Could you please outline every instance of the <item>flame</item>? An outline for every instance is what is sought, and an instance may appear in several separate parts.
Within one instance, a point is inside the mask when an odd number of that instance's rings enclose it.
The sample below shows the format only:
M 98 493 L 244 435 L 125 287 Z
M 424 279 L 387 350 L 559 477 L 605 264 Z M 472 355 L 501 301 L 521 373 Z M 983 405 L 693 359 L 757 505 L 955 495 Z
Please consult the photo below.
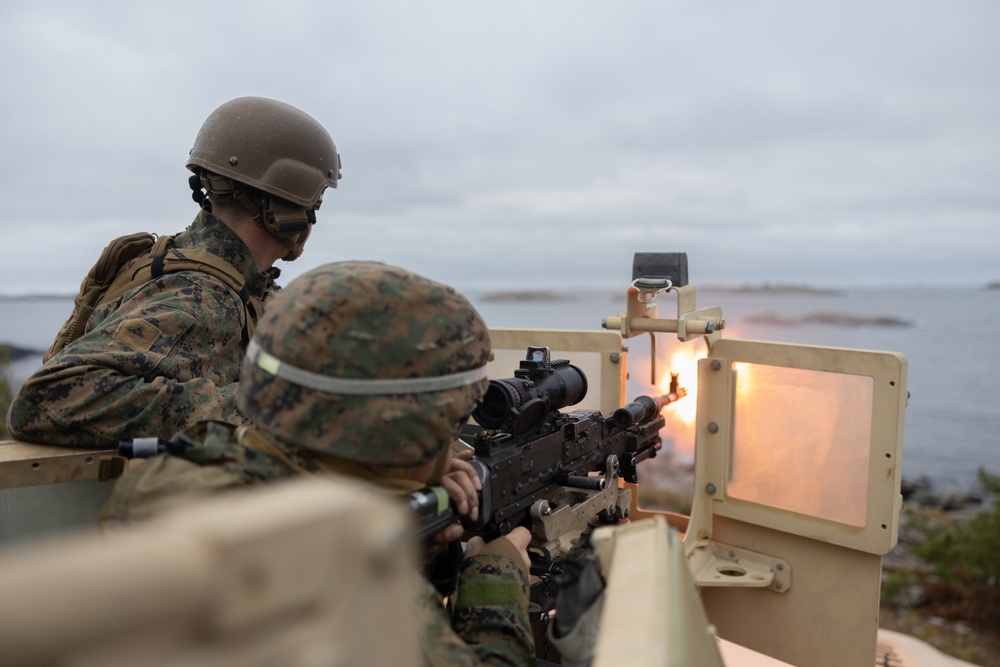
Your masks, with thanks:
M 667 405 L 661 413 L 666 422 L 662 435 L 665 443 L 670 443 L 670 452 L 683 458 L 693 457 L 695 446 L 695 431 L 694 427 L 697 409 L 698 360 L 708 355 L 705 346 L 697 343 L 682 343 L 672 351 L 661 378 L 656 386 L 658 393 L 665 394 L 670 392 L 671 373 L 678 373 L 678 386 L 687 392 L 680 399 Z
M 679 386 L 686 389 L 687 395 L 674 403 L 668 405 L 664 412 L 670 412 L 685 426 L 691 426 L 695 423 L 697 403 L 698 360 L 705 357 L 707 353 L 702 345 L 688 345 L 684 344 L 677 348 L 671 356 L 668 365 L 669 373 L 679 373 Z M 666 373 L 657 386 L 664 393 L 670 392 L 670 374 Z

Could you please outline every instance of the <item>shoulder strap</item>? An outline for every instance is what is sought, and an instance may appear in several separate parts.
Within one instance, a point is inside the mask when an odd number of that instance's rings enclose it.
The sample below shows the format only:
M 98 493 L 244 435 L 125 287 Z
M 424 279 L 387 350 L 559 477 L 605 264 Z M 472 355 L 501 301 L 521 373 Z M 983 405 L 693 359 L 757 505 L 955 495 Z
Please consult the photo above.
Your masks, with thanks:
M 253 429 L 216 421 L 198 422 L 174 438 L 168 446 L 168 452 L 202 466 L 222 466 L 249 479 L 265 481 L 287 477 L 298 474 L 311 474 L 307 470 L 293 462 L 259 432 Z
M 241 273 L 226 261 L 204 249 L 192 248 L 177 249 L 167 245 L 162 246 L 158 243 L 148 256 L 129 269 L 132 276 L 130 283 L 122 293 L 135 284 L 142 284 L 166 274 L 184 271 L 196 271 L 211 275 L 224 283 L 236 292 L 244 305 L 246 313 L 243 328 L 242 337 L 244 346 L 252 336 L 258 316 L 263 308 L 263 302 L 252 295 Z M 148 268 L 149 274 L 145 273 Z
M 258 315 L 263 309 L 262 301 L 252 295 L 242 275 L 230 264 L 221 258 L 203 249 L 192 248 L 178 249 L 173 247 L 173 236 L 156 236 L 143 232 L 115 239 L 108 245 L 83 281 L 74 303 L 74 310 L 43 358 L 43 363 L 83 334 L 86 323 L 98 306 L 117 299 L 130 290 L 142 286 L 164 274 L 182 271 L 197 271 L 211 275 L 222 281 L 239 295 L 245 309 L 242 337 L 244 346 L 252 336 Z
M 246 315 L 243 331 L 243 340 L 244 346 L 253 334 L 257 319 L 263 308 L 262 300 L 252 295 L 242 275 L 232 265 L 215 255 L 203 249 L 184 249 L 183 253 L 175 248 L 158 257 L 151 268 L 155 278 L 162 273 L 190 270 L 195 270 L 212 275 L 225 283 L 238 294 L 246 310 Z

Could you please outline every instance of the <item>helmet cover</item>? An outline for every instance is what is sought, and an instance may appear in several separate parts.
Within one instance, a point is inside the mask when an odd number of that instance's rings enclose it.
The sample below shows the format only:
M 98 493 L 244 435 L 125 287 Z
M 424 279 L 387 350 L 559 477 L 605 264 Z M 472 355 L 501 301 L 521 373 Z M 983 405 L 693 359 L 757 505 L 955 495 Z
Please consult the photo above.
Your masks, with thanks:
M 488 328 L 478 312 L 456 290 L 397 267 L 371 262 L 340 262 L 328 264 L 302 274 L 268 301 L 243 364 L 236 398 L 239 409 L 265 432 L 285 444 L 365 464 L 411 467 L 426 463 L 456 439 L 463 422 L 486 390 L 485 366 L 492 354 Z

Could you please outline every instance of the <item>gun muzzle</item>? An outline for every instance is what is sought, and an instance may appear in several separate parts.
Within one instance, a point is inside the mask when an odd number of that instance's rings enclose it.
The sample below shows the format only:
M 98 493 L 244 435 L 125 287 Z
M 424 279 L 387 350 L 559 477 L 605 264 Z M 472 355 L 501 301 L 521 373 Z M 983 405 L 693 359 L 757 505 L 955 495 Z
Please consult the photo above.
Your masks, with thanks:
M 627 428 L 635 424 L 640 423 L 658 414 L 662 408 L 686 395 L 686 391 L 681 387 L 678 391 L 653 397 L 643 395 L 638 397 L 633 401 L 618 409 L 613 413 L 612 417 L 616 425 L 623 428 Z
M 612 416 L 614 423 L 623 429 L 651 418 L 659 413 L 663 407 L 688 395 L 686 389 L 679 386 L 679 373 L 671 373 L 671 380 L 668 393 L 653 397 L 643 395 L 615 411 Z

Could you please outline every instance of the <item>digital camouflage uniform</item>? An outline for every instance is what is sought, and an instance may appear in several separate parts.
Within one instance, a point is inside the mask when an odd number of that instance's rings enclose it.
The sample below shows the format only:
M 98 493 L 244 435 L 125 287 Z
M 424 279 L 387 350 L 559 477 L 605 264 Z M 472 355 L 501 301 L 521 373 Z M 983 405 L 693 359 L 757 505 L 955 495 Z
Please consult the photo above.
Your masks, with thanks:
M 86 333 L 42 366 L 23 384 L 9 411 L 8 426 L 13 436 L 26 441 L 81 447 L 101 447 L 115 444 L 118 440 L 139 436 L 168 437 L 199 420 L 216 419 L 246 423 L 235 407 L 234 396 L 245 348 L 242 338 L 247 312 L 239 295 L 219 279 L 197 270 L 165 274 L 97 309 L 87 323 Z M 248 248 L 230 228 L 203 210 L 189 228 L 175 237 L 174 248 L 202 248 L 226 261 L 242 274 L 253 295 L 264 300 L 273 289 L 277 268 L 260 273 Z
M 245 347 L 248 315 L 240 297 L 222 280 L 202 271 L 178 271 L 166 273 L 95 310 L 86 323 L 86 333 L 54 355 L 26 382 L 9 410 L 8 428 L 15 437 L 34 442 L 82 447 L 103 447 L 133 437 L 169 437 L 201 419 L 219 419 L 245 423 L 233 402 Z M 261 273 L 251 253 L 239 236 L 210 213 L 214 201 L 239 208 L 288 251 L 282 258 L 289 262 L 301 254 L 326 188 L 336 188 L 340 175 L 340 158 L 332 138 L 318 121 L 295 107 L 267 98 L 241 97 L 222 104 L 204 122 L 187 157 L 192 197 L 203 209 L 191 227 L 174 239 L 174 249 L 201 248 L 231 265 L 236 275 L 241 275 L 251 299 L 266 299 L 279 272 L 273 268 Z
M 450 454 L 450 446 L 488 384 L 484 369 L 491 355 L 488 327 L 467 301 L 453 289 L 400 269 L 370 262 L 340 262 L 313 269 L 294 280 L 272 299 L 256 328 L 244 363 L 236 399 L 241 412 L 254 421 L 255 430 L 216 423 L 194 425 L 180 438 L 174 438 L 170 455 L 160 455 L 125 474 L 116 484 L 102 517 L 107 522 L 142 518 L 199 495 L 295 475 L 344 474 L 365 479 L 397 494 L 419 489 L 424 484 L 411 477 L 412 468 L 435 461 L 442 464 Z M 527 614 L 528 580 L 520 554 L 508 539 L 489 542 L 476 556 L 463 560 L 446 610 L 436 589 L 421 576 L 416 604 L 422 621 L 421 639 L 427 665 L 525 665 L 533 663 L 533 637 Z
M 445 607 L 438 591 L 424 577 L 419 577 L 416 604 L 425 663 L 434 667 L 462 665 L 525 665 L 533 663 L 533 637 L 527 614 L 528 579 L 515 548 L 503 539 L 488 544 L 478 555 L 461 561 L 455 589 Z M 214 422 L 196 424 L 186 432 L 194 444 L 175 455 L 159 455 L 125 474 L 116 483 L 101 519 L 107 524 L 145 519 L 211 493 L 308 474 L 324 474 L 323 460 L 301 450 L 272 443 L 260 431 Z

